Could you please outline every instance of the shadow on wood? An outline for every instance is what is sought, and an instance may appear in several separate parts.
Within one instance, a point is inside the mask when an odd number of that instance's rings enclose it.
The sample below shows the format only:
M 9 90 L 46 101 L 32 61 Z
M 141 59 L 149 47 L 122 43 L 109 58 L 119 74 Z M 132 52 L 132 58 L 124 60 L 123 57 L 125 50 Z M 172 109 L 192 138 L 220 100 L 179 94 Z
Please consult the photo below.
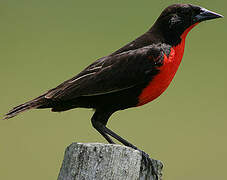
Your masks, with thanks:
M 93 143 L 73 143 L 68 147 L 66 149 L 65 154 L 61 169 L 57 180 L 160 180 L 162 175 L 161 173 L 163 165 L 160 161 L 151 159 L 152 163 L 152 167 L 146 167 L 142 160 L 141 152 L 125 146 L 109 144 Z

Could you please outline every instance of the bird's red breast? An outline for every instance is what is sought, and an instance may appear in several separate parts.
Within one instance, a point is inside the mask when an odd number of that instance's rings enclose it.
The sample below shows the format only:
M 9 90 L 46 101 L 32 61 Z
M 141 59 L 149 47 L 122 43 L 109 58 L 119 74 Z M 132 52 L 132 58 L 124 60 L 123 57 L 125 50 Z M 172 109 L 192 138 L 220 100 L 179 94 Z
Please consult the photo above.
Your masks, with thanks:
M 167 88 L 171 82 L 177 71 L 183 57 L 185 44 L 185 39 L 188 33 L 192 28 L 198 24 L 199 23 L 196 23 L 185 30 L 183 34 L 181 36 L 181 41 L 177 46 L 173 46 L 171 49 L 169 56 L 168 57 L 165 53 L 164 56 L 164 61 L 163 65 L 159 68 L 159 72 L 151 81 L 148 85 L 142 92 L 139 97 L 139 102 L 136 106 L 140 106 L 145 104 L 155 99 L 161 95 Z

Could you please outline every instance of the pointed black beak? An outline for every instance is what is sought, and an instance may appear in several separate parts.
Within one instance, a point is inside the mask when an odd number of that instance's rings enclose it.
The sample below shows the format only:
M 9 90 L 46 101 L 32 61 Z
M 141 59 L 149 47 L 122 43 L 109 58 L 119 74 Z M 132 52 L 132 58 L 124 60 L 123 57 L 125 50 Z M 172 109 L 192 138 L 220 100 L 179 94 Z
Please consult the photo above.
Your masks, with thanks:
M 219 14 L 208 10 L 204 8 L 201 8 L 200 11 L 200 13 L 193 18 L 194 23 L 199 22 L 201 22 L 207 20 L 219 18 L 221 18 L 225 17 Z

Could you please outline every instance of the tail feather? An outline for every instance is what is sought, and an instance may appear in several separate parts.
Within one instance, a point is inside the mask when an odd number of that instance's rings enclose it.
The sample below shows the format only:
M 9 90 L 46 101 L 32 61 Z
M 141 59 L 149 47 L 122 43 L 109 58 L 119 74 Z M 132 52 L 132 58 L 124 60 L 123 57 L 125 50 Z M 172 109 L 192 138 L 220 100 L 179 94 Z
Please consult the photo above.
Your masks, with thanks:
M 3 118 L 4 120 L 7 119 L 11 118 L 17 115 L 22 112 L 32 109 L 37 108 L 45 104 L 46 100 L 44 97 L 44 95 L 40 96 L 32 100 L 20 105 L 15 107 L 6 114 L 5 113 L 5 117 Z

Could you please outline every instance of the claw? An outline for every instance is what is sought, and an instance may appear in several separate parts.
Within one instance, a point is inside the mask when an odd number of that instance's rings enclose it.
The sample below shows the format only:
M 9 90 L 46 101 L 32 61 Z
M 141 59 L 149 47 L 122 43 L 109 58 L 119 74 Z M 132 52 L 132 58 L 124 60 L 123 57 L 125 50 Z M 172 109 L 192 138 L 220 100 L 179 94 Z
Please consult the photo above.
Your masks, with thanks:
M 154 163 L 153 163 L 151 158 L 150 158 L 148 154 L 143 151 L 139 150 L 140 151 L 142 156 L 142 160 L 146 168 L 148 168 L 148 171 L 151 171 L 154 176 L 154 180 L 159 180 L 157 171 L 155 167 L 154 168 Z
M 148 154 L 143 151 L 141 151 L 142 155 L 142 160 L 143 160 L 145 165 L 147 166 L 145 167 L 149 167 L 151 163 L 152 163 L 150 158 Z

